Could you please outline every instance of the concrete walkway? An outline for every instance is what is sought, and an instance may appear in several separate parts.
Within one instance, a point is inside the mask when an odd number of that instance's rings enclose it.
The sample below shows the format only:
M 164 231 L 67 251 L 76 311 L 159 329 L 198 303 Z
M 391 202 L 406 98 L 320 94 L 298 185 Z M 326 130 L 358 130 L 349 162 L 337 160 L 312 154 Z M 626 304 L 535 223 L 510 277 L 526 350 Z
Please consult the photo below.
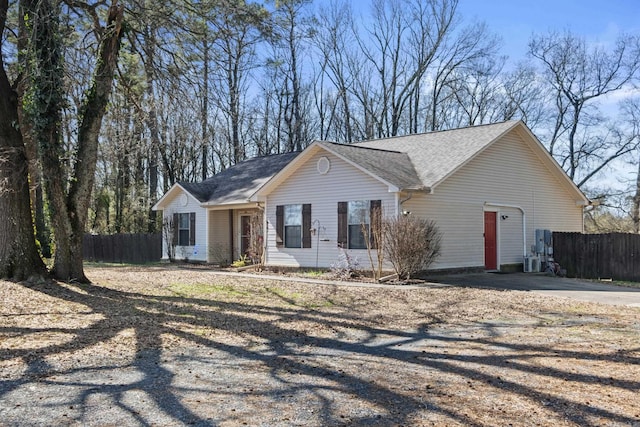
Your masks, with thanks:
M 536 274 L 518 273 L 507 274 L 491 273 L 477 273 L 475 274 L 465 274 L 429 277 L 429 281 L 447 285 L 458 286 L 481 287 L 508 290 L 515 290 L 528 291 L 545 295 L 566 297 L 582 301 L 593 302 L 611 305 L 619 305 L 635 307 L 640 307 L 640 288 L 618 286 L 601 282 L 548 276 L 541 273 Z
M 622 287 L 601 282 L 548 276 L 542 273 L 535 274 L 521 273 L 502 274 L 493 273 L 456 274 L 441 276 L 430 276 L 426 283 L 414 285 L 399 285 L 318 279 L 294 276 L 235 272 L 215 272 L 217 274 L 241 276 L 262 279 L 326 285 L 392 289 L 421 289 L 425 287 L 460 286 L 527 291 L 547 295 L 571 298 L 575 300 L 633 307 L 640 307 L 640 288 Z
M 302 277 L 287 275 L 251 273 L 240 272 L 214 271 L 215 274 L 234 276 L 247 277 L 258 279 L 271 280 L 279 280 L 298 283 L 304 283 L 326 285 L 331 285 L 351 287 L 356 287 L 396 289 L 422 289 L 426 286 L 444 287 L 450 285 L 437 283 L 432 283 L 413 285 L 396 285 L 385 283 L 362 282 L 341 280 L 317 279 L 310 277 Z

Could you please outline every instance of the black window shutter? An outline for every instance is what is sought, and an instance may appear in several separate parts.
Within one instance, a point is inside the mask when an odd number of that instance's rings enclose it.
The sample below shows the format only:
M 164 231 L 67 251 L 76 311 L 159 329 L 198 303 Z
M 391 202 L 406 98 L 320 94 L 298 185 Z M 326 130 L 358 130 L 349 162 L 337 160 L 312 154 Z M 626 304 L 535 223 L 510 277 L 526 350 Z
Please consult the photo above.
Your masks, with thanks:
M 284 232 L 284 206 L 279 204 L 276 208 L 276 247 L 282 247 L 284 242 L 283 240 Z
M 338 202 L 338 229 L 337 242 L 338 246 L 347 249 L 347 230 L 348 226 L 347 219 L 348 202 Z
M 194 212 L 190 213 L 190 230 L 189 243 L 190 247 L 195 245 L 196 237 L 196 214 L 197 213 Z
M 179 214 L 174 212 L 173 217 L 173 221 L 172 225 L 173 229 L 173 239 L 172 243 L 173 247 L 178 245 L 179 225 Z
M 377 242 L 374 235 L 374 231 L 379 229 L 381 225 L 381 200 L 371 200 L 370 203 L 370 245 L 372 249 L 377 248 Z
M 302 209 L 302 248 L 311 248 L 311 204 L 303 204 Z

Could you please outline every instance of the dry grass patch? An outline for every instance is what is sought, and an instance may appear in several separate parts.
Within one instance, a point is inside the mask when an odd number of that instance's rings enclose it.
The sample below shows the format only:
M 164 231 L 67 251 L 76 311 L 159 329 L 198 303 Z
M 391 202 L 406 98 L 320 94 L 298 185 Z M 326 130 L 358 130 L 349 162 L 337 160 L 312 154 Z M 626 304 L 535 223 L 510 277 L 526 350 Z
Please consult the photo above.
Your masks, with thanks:
M 640 423 L 640 412 L 637 395 L 640 388 L 640 309 L 572 302 L 523 292 L 464 288 L 380 289 L 308 284 L 221 275 L 211 271 L 164 267 L 89 268 L 87 272 L 94 285 L 0 283 L 0 418 L 12 425 L 28 418 L 34 424 L 57 424 L 65 420 L 78 424 L 241 425 L 631 425 Z

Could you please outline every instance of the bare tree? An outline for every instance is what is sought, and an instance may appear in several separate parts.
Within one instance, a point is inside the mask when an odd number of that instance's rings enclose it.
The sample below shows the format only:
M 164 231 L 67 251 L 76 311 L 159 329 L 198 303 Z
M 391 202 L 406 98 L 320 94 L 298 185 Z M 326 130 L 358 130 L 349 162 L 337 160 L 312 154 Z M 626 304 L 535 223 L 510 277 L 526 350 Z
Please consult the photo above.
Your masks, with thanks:
M 176 227 L 179 225 L 173 222 L 174 215 L 171 211 L 169 214 L 164 217 L 162 227 L 162 233 L 163 241 L 166 246 L 166 254 L 170 262 L 172 262 L 175 260 L 176 252 L 176 247 L 177 243 L 175 240 Z
M 621 36 L 610 50 L 600 45 L 590 47 L 585 40 L 569 32 L 561 34 L 553 32 L 547 35 L 533 37 L 529 44 L 530 54 L 539 61 L 542 67 L 548 88 L 553 94 L 555 108 L 554 119 L 551 131 L 547 138 L 549 150 L 579 187 L 583 187 L 614 160 L 625 157 L 636 149 L 637 141 L 616 138 L 614 134 L 610 133 L 606 118 L 602 115 L 597 102 L 607 95 L 622 90 L 637 80 L 640 67 L 640 36 Z
M 284 104 L 283 116 L 286 132 L 286 151 L 301 151 L 308 141 L 304 140 L 303 133 L 304 129 L 302 67 L 301 57 L 304 51 L 303 41 L 308 40 L 312 32 L 314 18 L 310 16 L 307 8 L 312 0 L 282 0 L 276 2 L 276 9 L 273 15 L 273 40 L 277 50 L 278 56 L 273 63 L 282 67 L 284 80 L 280 90 L 280 96 Z
M 392 136 L 402 133 L 414 133 L 425 130 L 436 130 L 446 126 L 443 118 L 447 114 L 439 112 L 447 96 L 454 96 L 456 92 L 450 90 L 455 78 L 462 76 L 464 67 L 475 70 L 481 61 L 488 63 L 493 60 L 499 44 L 483 23 L 460 28 L 457 12 L 458 0 L 373 0 L 370 30 L 356 33 L 360 50 L 372 72 L 359 73 L 357 78 L 372 79 L 373 85 L 357 83 L 356 88 L 367 88 L 369 93 L 356 95 L 374 122 L 375 137 Z
M 214 31 L 214 38 L 212 42 L 216 67 L 213 71 L 216 104 L 224 117 L 225 133 L 228 137 L 229 150 L 231 154 L 231 165 L 246 159 L 246 143 L 242 135 L 243 121 L 243 112 L 246 102 L 249 72 L 257 66 L 255 58 L 255 46 L 263 40 L 262 35 L 267 29 L 265 25 L 267 14 L 265 9 L 255 4 L 232 7 L 228 10 L 219 11 L 215 14 L 217 18 L 212 23 Z
M 640 98 L 636 97 L 625 101 L 622 106 L 622 122 L 619 128 L 624 132 L 627 141 L 634 140 L 636 145 L 640 148 Z M 636 234 L 640 234 L 640 150 L 636 150 L 635 157 L 636 155 L 637 169 L 635 184 L 632 189 L 631 204 L 631 218 L 633 226 L 633 230 Z
M 462 68 L 456 73 L 457 77 L 450 82 L 450 88 L 453 98 L 456 102 L 454 109 L 459 115 L 449 113 L 450 117 L 457 117 L 456 123 L 446 119 L 450 127 L 463 127 L 495 122 L 502 119 L 501 115 L 502 111 L 501 98 L 503 90 L 500 78 L 502 68 L 504 64 L 504 58 L 480 58 L 471 62 L 466 67 Z
M 320 128 L 320 138 L 325 139 L 331 127 L 339 127 L 335 132 L 337 141 L 353 142 L 355 137 L 354 124 L 354 115 L 352 111 L 352 102 L 350 98 L 354 83 L 354 77 L 350 72 L 349 64 L 353 64 L 356 61 L 352 46 L 356 43 L 352 32 L 347 30 L 354 25 L 350 3 L 343 1 L 332 1 L 327 8 L 322 8 L 318 15 L 318 24 L 313 40 L 320 54 L 321 62 L 321 74 L 327 76 L 335 92 L 335 100 L 332 104 L 330 117 L 326 121 L 322 120 Z M 324 84 L 321 84 L 319 90 L 324 89 Z
M 545 104 L 546 100 L 545 92 L 541 86 L 534 68 L 529 64 L 525 62 L 521 62 L 512 70 L 502 75 L 503 100 L 502 101 L 502 120 L 520 119 L 527 123 L 528 127 L 535 131 L 537 127 L 543 125 L 548 118 L 548 109 Z
M 286 152 L 288 148 L 283 145 L 285 132 L 283 128 L 285 109 L 285 102 L 281 90 L 284 79 L 284 73 L 279 62 L 269 58 L 264 65 L 261 78 L 256 80 L 259 93 L 253 102 L 252 115 L 256 117 L 254 129 L 249 129 L 250 142 L 256 147 L 258 155 L 265 155 Z M 277 57 L 277 50 L 275 49 L 269 56 Z
M 425 130 L 434 131 L 454 127 L 456 125 L 448 122 L 449 110 L 455 102 L 455 91 L 450 90 L 459 84 L 458 80 L 474 68 L 474 63 L 478 65 L 485 61 L 491 61 L 496 54 L 500 43 L 498 38 L 490 33 L 485 23 L 474 23 L 457 32 L 451 31 L 444 40 L 431 71 L 431 82 L 428 91 L 430 97 L 428 105 L 429 111 L 425 116 Z
M 365 242 L 373 278 L 376 280 L 380 279 L 383 269 L 385 253 L 385 228 L 386 224 L 383 220 L 382 206 L 375 206 L 370 213 L 370 224 L 361 221 L 361 231 L 365 237 Z M 375 253 L 375 261 L 373 256 Z

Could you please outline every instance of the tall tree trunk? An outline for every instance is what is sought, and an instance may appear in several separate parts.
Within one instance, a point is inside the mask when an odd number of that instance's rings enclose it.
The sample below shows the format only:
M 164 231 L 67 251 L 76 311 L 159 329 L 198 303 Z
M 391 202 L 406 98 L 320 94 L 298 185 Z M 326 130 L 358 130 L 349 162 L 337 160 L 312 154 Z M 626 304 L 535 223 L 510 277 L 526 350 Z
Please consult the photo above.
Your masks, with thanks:
M 68 190 L 60 178 L 63 174 L 59 155 L 62 149 L 62 142 L 59 136 L 58 122 L 56 118 L 60 113 L 60 105 L 55 99 L 46 105 L 46 110 L 40 110 L 39 120 L 46 116 L 47 124 L 42 130 L 39 137 L 46 191 L 50 202 L 52 222 L 55 234 L 56 250 L 52 274 L 59 280 L 88 282 L 83 269 L 82 245 L 94 181 L 98 149 L 98 139 L 103 118 L 112 86 L 122 33 L 123 8 L 114 0 L 109 10 L 107 25 L 103 30 L 95 69 L 91 85 L 79 113 L 78 145 L 73 173 Z M 37 37 L 37 58 L 40 69 L 51 72 L 46 75 L 57 75 L 62 60 L 55 54 L 60 48 L 57 15 L 50 13 L 56 9 L 45 0 L 37 0 L 37 10 L 41 13 L 34 16 L 38 23 L 39 33 Z M 40 79 L 37 84 L 50 85 L 45 93 L 54 93 L 59 90 L 54 79 Z
M 27 89 L 26 85 L 28 81 L 25 75 L 20 77 L 17 82 L 18 104 L 18 112 L 20 127 L 20 131 L 25 148 L 28 161 L 31 204 L 34 214 L 36 240 L 39 244 L 41 255 L 45 258 L 51 258 L 52 254 L 51 241 L 51 233 L 45 219 L 44 196 L 42 189 L 42 174 L 40 166 L 37 141 L 34 139 L 32 124 L 25 116 L 24 105 L 24 94 Z M 19 34 L 17 46 L 18 50 L 18 59 L 20 64 L 25 64 L 26 59 L 25 54 L 28 50 L 29 36 L 27 32 L 27 25 L 24 19 L 19 19 Z M 19 3 L 20 11 L 18 16 L 23 16 L 24 8 L 25 4 Z
M 155 232 L 159 230 L 156 212 L 151 207 L 157 202 L 158 182 L 158 170 L 160 146 L 160 132 L 159 134 L 155 95 L 154 91 L 155 83 L 154 70 L 155 52 L 157 44 L 156 35 L 156 28 L 152 25 L 147 25 L 143 38 L 144 42 L 143 50 L 145 54 L 144 64 L 149 110 L 147 116 L 147 126 L 149 130 L 151 140 L 149 152 L 149 191 L 148 232 Z
M 636 179 L 636 188 L 635 193 L 633 198 L 632 215 L 634 230 L 636 234 L 640 234 L 640 160 L 638 166 L 638 171 Z
M 28 162 L 22 137 L 18 129 L 18 97 L 16 91 L 12 88 L 5 71 L 2 58 L 0 55 L 0 210 L 2 217 L 0 224 L 0 278 L 19 280 L 46 276 L 46 269 L 38 253 L 34 236 L 29 189 Z M 3 34 L 8 10 L 8 0 L 0 0 L 0 34 Z M 2 49 L 2 39 L 0 39 L 0 49 Z
M 292 98 L 292 108 L 294 132 L 294 151 L 302 151 L 302 131 L 300 99 L 301 98 L 300 91 L 300 86 L 297 65 L 297 58 L 296 37 L 294 33 L 294 28 L 292 23 L 289 42 L 289 46 L 291 55 L 291 67 L 292 91 L 293 89 Z
M 201 155 L 202 159 L 202 172 L 201 176 L 203 181 L 208 178 L 209 173 L 208 162 L 208 148 L 209 144 L 208 137 L 208 128 L 209 124 L 208 122 L 209 110 L 208 106 L 209 94 L 209 51 L 210 47 L 207 35 L 207 32 L 204 33 L 203 48 L 203 82 L 202 105 L 202 151 Z

